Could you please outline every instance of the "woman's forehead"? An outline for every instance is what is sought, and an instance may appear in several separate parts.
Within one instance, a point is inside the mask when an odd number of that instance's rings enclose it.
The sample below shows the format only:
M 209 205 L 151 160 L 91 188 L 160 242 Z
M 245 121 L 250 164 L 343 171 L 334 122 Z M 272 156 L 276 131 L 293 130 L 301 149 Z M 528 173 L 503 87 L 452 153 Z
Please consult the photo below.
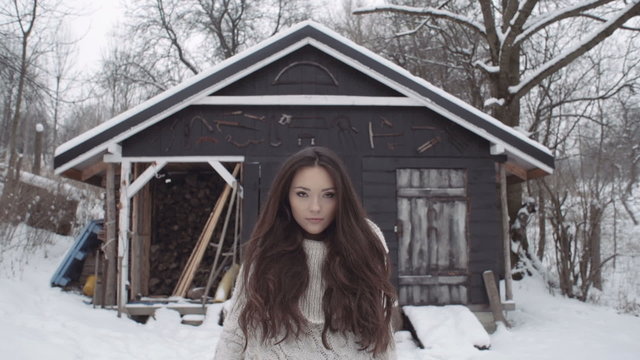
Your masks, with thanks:
M 304 167 L 297 170 L 292 179 L 291 187 L 304 187 L 310 189 L 327 189 L 332 188 L 335 186 L 332 178 L 328 171 L 322 166 L 307 166 L 309 167 Z

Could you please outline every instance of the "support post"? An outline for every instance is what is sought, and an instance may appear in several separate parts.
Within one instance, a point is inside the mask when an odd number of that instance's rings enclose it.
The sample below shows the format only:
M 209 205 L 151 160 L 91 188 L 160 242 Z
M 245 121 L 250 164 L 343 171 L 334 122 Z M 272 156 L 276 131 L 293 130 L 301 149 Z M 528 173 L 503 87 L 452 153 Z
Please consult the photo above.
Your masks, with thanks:
M 105 221 L 106 237 L 106 241 L 103 247 L 106 259 L 106 270 L 104 273 L 106 278 L 104 282 L 105 286 L 103 305 L 108 306 L 117 305 L 117 245 L 116 222 L 116 202 L 115 179 L 115 164 L 107 163 L 106 188 L 106 217 Z
M 130 184 L 131 162 L 125 160 L 121 163 L 120 186 L 119 218 L 118 254 L 118 266 L 119 274 L 118 278 L 119 282 L 118 287 L 118 317 L 124 312 L 124 308 L 127 302 L 127 294 L 128 272 L 129 235 L 130 221 L 129 217 L 130 213 L 130 202 L 128 194 L 128 189 Z
M 506 172 L 504 164 L 500 163 L 498 164 L 500 176 L 500 196 L 501 202 L 502 224 L 504 259 L 505 273 L 504 277 L 505 281 L 505 300 L 509 301 L 513 300 L 512 285 L 511 260 L 511 242 L 509 230 L 509 223 L 507 199 L 507 185 Z

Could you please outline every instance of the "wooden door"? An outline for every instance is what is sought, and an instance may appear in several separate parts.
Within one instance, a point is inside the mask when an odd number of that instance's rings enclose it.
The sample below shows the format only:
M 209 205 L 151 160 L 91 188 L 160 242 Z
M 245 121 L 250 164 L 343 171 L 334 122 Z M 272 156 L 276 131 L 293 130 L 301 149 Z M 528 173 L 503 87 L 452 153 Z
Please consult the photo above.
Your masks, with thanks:
M 399 242 L 398 255 L 398 272 L 399 298 L 401 305 L 456 304 L 467 304 L 468 259 L 467 224 L 466 171 L 461 169 L 397 169 L 396 174 L 397 185 L 398 231 Z

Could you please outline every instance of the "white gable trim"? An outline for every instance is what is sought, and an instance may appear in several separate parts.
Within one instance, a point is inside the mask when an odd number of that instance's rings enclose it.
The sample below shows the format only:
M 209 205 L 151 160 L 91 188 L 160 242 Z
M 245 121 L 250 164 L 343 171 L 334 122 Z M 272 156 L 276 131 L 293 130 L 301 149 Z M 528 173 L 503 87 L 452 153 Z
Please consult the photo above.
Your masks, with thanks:
M 314 95 L 269 95 L 247 96 L 217 96 L 207 96 L 193 102 L 192 105 L 276 105 L 299 106 L 382 106 L 405 107 L 424 107 L 422 103 L 412 98 L 406 97 L 387 97 L 365 96 Z

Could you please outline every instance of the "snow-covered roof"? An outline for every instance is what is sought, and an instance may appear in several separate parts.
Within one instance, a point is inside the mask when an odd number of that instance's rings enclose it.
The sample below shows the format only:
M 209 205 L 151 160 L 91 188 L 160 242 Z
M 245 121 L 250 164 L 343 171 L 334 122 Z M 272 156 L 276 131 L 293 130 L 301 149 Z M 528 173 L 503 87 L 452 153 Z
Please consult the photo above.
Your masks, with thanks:
M 72 169 L 81 170 L 100 161 L 109 148 L 136 134 L 152 125 L 190 105 L 205 102 L 209 95 L 222 88 L 305 46 L 310 45 L 388 86 L 407 97 L 411 103 L 431 109 L 490 142 L 495 153 L 506 154 L 509 160 L 525 170 L 539 169 L 548 174 L 553 172 L 554 164 L 553 156 L 547 148 L 517 131 L 419 77 L 414 76 L 396 64 L 351 41 L 322 25 L 312 21 L 304 21 L 264 41 L 245 51 L 230 58 L 129 110 L 76 137 L 56 148 L 54 161 L 55 173 L 60 174 Z

